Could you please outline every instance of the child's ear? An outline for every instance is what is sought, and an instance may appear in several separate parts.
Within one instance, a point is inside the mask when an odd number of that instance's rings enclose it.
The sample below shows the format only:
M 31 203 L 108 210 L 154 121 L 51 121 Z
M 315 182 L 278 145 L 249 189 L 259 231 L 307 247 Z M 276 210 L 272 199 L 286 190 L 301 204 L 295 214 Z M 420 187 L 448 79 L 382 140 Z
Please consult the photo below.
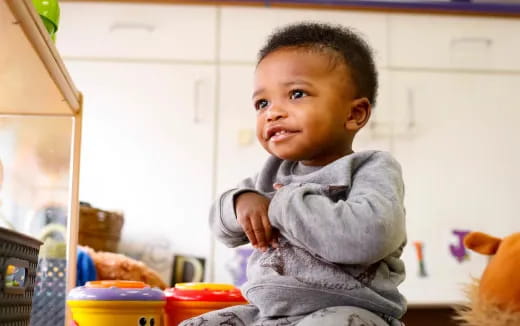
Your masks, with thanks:
M 501 242 L 501 239 L 494 237 L 484 233 L 478 232 L 471 232 L 465 236 L 464 240 L 464 244 L 467 248 L 482 254 L 487 255 L 491 255 L 495 254 L 499 247 Z
M 363 97 L 364 98 L 359 98 L 352 101 L 350 110 L 349 115 L 345 123 L 345 129 L 351 131 L 357 131 L 363 127 L 368 121 L 370 117 L 371 113 L 371 103 L 367 98 Z

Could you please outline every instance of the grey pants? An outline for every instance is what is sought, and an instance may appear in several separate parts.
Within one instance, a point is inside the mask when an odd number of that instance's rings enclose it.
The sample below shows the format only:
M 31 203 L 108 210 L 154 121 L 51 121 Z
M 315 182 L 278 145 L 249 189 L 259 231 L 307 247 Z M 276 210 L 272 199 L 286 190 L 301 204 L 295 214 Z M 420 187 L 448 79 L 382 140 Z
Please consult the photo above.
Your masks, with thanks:
M 390 326 L 398 326 L 403 325 L 397 320 L 391 320 L 385 321 L 379 316 L 367 310 L 355 307 L 347 306 L 331 307 L 322 309 L 305 316 L 287 317 L 272 319 L 260 317 L 258 309 L 252 305 L 243 305 L 210 312 L 202 315 L 182 322 L 178 326 L 297 326 Z

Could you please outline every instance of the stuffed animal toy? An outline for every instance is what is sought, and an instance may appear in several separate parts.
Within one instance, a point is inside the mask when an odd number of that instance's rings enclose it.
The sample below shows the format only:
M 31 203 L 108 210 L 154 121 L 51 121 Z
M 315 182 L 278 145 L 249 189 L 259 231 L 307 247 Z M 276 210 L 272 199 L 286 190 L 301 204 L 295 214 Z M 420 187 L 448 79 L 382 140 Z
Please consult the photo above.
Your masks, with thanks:
M 141 262 L 128 257 L 124 255 L 108 252 L 97 252 L 88 247 L 82 247 L 92 259 L 95 265 L 98 280 L 124 280 L 141 281 L 153 287 L 164 289 L 168 286 L 167 285 L 156 272 Z
M 520 326 L 520 232 L 501 239 L 479 232 L 472 232 L 465 237 L 464 243 L 467 248 L 482 254 L 492 256 L 480 280 L 475 280 L 468 288 L 469 304 L 459 309 L 457 319 L 462 321 L 462 325 L 475 326 Z

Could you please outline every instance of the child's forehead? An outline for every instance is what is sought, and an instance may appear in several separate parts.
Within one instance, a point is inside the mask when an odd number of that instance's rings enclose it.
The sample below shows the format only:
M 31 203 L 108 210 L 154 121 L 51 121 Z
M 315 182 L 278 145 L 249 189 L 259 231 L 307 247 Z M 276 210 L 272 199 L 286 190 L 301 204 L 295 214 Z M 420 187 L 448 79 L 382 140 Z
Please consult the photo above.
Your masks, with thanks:
M 307 49 L 309 48 L 283 48 L 274 51 L 266 56 L 258 65 L 255 72 L 255 84 L 276 80 L 293 79 L 321 79 L 338 78 L 344 80 L 350 75 L 348 67 L 342 59 L 341 61 L 330 51 Z
M 275 69 L 285 68 L 284 70 L 291 72 L 316 72 L 329 73 L 336 69 L 347 64 L 338 64 L 339 62 L 338 55 L 331 50 L 296 47 L 288 47 L 276 50 L 267 55 L 257 66 L 257 71 L 270 68 Z

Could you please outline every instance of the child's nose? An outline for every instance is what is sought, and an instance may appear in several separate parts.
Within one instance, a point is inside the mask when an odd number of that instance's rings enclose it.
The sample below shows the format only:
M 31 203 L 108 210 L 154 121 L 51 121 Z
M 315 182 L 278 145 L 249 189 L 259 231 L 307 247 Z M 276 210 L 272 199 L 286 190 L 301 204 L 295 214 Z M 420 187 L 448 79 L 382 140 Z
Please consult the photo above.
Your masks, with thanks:
M 267 111 L 267 115 L 266 115 L 268 123 L 269 122 L 276 121 L 280 119 L 285 118 L 287 115 L 286 111 L 284 110 L 280 107 L 276 105 L 272 105 Z

